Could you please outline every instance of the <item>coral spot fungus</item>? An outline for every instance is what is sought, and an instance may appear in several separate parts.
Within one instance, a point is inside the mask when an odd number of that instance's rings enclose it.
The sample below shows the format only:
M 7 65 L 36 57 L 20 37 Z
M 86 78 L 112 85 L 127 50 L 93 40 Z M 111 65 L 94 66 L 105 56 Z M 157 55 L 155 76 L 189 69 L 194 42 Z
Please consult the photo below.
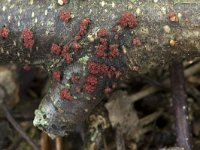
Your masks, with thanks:
M 72 96 L 70 92 L 67 88 L 63 88 L 60 92 L 60 98 L 63 100 L 72 100 L 73 97 Z
M 23 68 L 25 71 L 29 71 L 31 68 L 30 64 L 25 64 L 23 67 Z
M 76 51 L 78 51 L 81 47 L 81 45 L 75 41 L 71 44 L 71 47 Z
M 114 40 L 118 40 L 119 39 L 119 35 L 115 34 L 114 36 Z
M 81 89 L 78 85 L 75 89 L 77 93 L 80 93 L 81 91 Z
M 178 22 L 179 20 L 179 19 L 175 12 L 172 12 L 168 14 L 168 17 L 171 22 Z
M 95 92 L 93 91 L 97 88 L 96 87 L 98 80 L 96 76 L 91 74 L 87 76 L 85 82 L 86 80 L 86 82 L 84 86 L 84 90 L 86 93 L 90 93 Z
M 10 30 L 6 27 L 4 27 L 0 29 L 0 36 L 4 38 L 7 38 L 9 34 Z
M 104 28 L 101 28 L 97 33 L 98 38 L 99 37 L 103 37 L 108 35 L 108 31 Z
M 66 23 L 69 22 L 70 18 L 71 20 L 71 15 L 70 11 L 61 11 L 59 15 L 59 19 L 64 22 Z
M 80 22 L 80 28 L 78 34 L 76 35 L 76 39 L 80 40 L 82 36 L 83 36 L 87 33 L 87 29 L 89 25 L 91 22 L 89 18 L 84 18 L 86 19 L 82 19 Z
M 75 74 L 74 73 L 71 77 L 71 81 L 73 81 L 74 82 L 79 80 L 79 76 Z
M 28 49 L 32 49 L 34 42 L 35 41 L 31 38 L 33 38 L 33 34 L 31 30 L 30 32 L 30 29 L 26 28 L 22 31 L 21 39 L 22 37 L 24 47 Z
M 69 52 L 70 49 L 68 45 L 67 44 L 63 46 L 62 54 L 63 53 Z
M 141 46 L 141 42 L 139 38 L 137 37 L 135 38 L 133 38 L 132 42 L 133 46 L 137 47 Z
M 51 47 L 51 51 L 53 54 L 60 55 L 61 53 L 61 47 L 58 45 L 54 43 L 53 43 Z
M 53 74 L 53 78 L 58 81 L 62 80 L 61 79 L 61 72 L 59 71 L 54 71 Z
M 106 50 L 108 46 L 107 39 L 100 39 L 100 41 L 98 45 L 96 46 L 95 53 L 97 57 L 104 58 L 107 56 L 106 51 Z
M 119 45 L 117 44 L 113 44 L 109 45 L 109 51 L 110 49 L 109 57 L 110 59 L 114 58 L 119 55 L 119 49 L 118 51 Z
M 121 16 L 118 23 L 119 23 L 120 26 L 124 28 L 126 27 L 133 28 L 137 26 L 137 22 L 135 17 L 132 13 L 127 11 L 128 12 L 124 12 Z
M 73 59 L 70 53 L 67 52 L 63 54 L 64 59 L 66 60 L 67 64 L 70 64 L 73 60 Z
M 118 78 L 119 76 L 120 71 L 118 71 L 115 67 L 106 65 L 107 64 L 101 63 L 103 64 L 99 63 L 96 63 L 92 61 L 90 61 L 87 66 L 89 73 L 96 75 L 99 74 L 99 75 L 103 75 L 109 78 Z

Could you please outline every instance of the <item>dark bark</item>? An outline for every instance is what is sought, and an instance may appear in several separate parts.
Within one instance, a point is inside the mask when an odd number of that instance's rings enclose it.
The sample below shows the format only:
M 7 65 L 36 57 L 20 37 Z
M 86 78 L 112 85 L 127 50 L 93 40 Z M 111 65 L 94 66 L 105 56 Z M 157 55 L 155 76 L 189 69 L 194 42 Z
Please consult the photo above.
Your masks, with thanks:
M 53 81 L 52 86 L 40 105 L 39 109 L 36 112 L 36 117 L 33 123 L 52 135 L 66 135 L 68 131 L 73 130 L 80 122 L 84 120 L 95 106 L 103 97 L 105 89 L 107 90 L 113 86 L 119 80 L 116 76 L 106 77 L 103 75 L 97 75 L 98 81 L 97 88 L 91 93 L 85 93 L 83 89 L 78 95 L 74 87 L 79 86 L 84 89 L 85 79 L 89 73 L 87 66 L 88 62 L 92 61 L 98 63 L 105 64 L 110 67 L 114 67 L 119 72 L 124 75 L 128 68 L 133 69 L 138 68 L 142 71 L 146 71 L 153 66 L 168 62 L 174 59 L 190 58 L 195 56 L 199 56 L 200 46 L 200 19 L 198 16 L 200 9 L 200 5 L 198 1 L 187 2 L 179 1 L 171 3 L 167 0 L 157 2 L 145 0 L 144 1 L 126 0 L 107 0 L 103 1 L 95 0 L 74 0 L 63 6 L 59 6 L 56 0 L 42 0 L 38 1 L 34 0 L 27 1 L 23 0 L 18 0 L 12 1 L 2 0 L 0 6 L 0 26 L 7 27 L 10 31 L 7 38 L 0 38 L 0 64 L 5 64 L 12 63 L 20 65 L 28 64 L 35 65 L 41 65 L 49 71 L 56 70 L 61 70 L 63 78 L 60 82 Z M 66 63 L 63 57 L 52 54 L 50 50 L 53 43 L 60 45 L 62 47 L 66 44 L 71 45 L 79 31 L 79 27 L 80 20 L 86 18 L 90 18 L 91 23 L 87 29 L 87 33 L 78 43 L 83 47 L 76 52 L 72 47 L 70 51 L 74 61 L 70 64 Z M 109 31 L 109 35 L 105 37 L 109 44 L 117 44 L 119 47 L 119 55 L 113 59 L 105 58 L 99 59 L 95 54 L 95 46 L 99 44 L 99 39 L 95 33 L 101 28 L 105 28 Z M 136 16 L 137 27 L 133 28 L 121 28 L 119 25 L 119 18 L 125 11 L 129 11 Z M 33 34 L 31 40 L 35 40 L 32 48 L 25 48 L 22 33 L 25 28 L 30 30 Z M 60 91 L 65 87 L 69 88 L 73 97 L 73 101 L 64 101 L 60 99 Z M 62 22 L 59 18 L 59 13 L 64 10 L 70 10 L 74 17 L 67 23 Z M 80 77 L 79 82 L 73 83 L 70 79 L 74 73 Z M 116 32 L 112 32 L 112 28 L 117 28 Z M 133 44 L 133 39 L 137 39 L 136 44 Z M 112 38 L 116 35 L 120 37 L 117 39 Z M 175 21 L 171 17 L 175 16 Z

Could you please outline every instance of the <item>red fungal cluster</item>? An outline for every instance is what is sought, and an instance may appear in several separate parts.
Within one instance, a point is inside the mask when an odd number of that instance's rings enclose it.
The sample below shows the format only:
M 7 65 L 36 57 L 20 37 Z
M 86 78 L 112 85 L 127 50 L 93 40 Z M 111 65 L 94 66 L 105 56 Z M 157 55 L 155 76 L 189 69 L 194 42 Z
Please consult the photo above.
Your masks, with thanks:
M 97 57 L 104 58 L 107 56 L 106 52 L 106 48 L 107 50 L 108 44 L 107 39 L 100 39 L 100 41 L 98 45 L 96 46 L 95 53 Z
M 53 74 L 53 78 L 58 81 L 62 80 L 61 79 L 61 72 L 59 71 L 54 71 Z
M 70 64 L 73 60 L 73 59 L 70 53 L 66 53 L 64 54 L 63 55 L 64 59 L 66 60 L 67 64 Z
M 178 22 L 179 20 L 179 19 L 176 13 L 174 12 L 170 12 L 168 15 L 169 20 L 172 22 Z
M 53 54 L 60 55 L 61 53 L 61 47 L 58 45 L 54 43 L 53 43 L 51 47 L 51 51 Z
M 141 42 L 139 38 L 137 36 L 135 39 L 134 37 L 132 42 L 133 46 L 137 47 L 141 46 Z
M 72 96 L 70 92 L 67 88 L 63 88 L 60 92 L 60 98 L 63 100 L 72 100 L 73 97 Z
M 63 54 L 69 52 L 70 48 L 67 44 L 63 46 L 62 54 L 63 52 Z
M 109 78 L 114 78 L 118 79 L 121 74 L 122 73 L 115 68 L 116 67 L 105 65 L 107 64 L 101 63 L 103 64 L 97 63 L 90 61 L 89 63 L 88 61 L 88 66 L 87 66 L 89 74 L 86 78 L 85 81 L 84 90 L 86 93 L 90 93 L 94 92 L 94 91 L 96 88 L 98 81 L 97 75 L 103 75 Z M 110 91 L 110 89 L 106 89 L 105 92 L 108 91 L 106 92 Z
M 70 49 L 68 45 L 66 45 L 62 48 L 64 49 L 62 50 L 61 46 L 57 45 L 58 44 L 53 43 L 51 47 L 51 52 L 56 55 L 58 55 L 62 54 L 63 58 L 65 59 L 68 64 L 70 64 L 73 60 L 73 59 L 69 51 L 69 49 Z
M 73 60 L 73 59 L 69 51 L 70 49 L 68 45 L 64 45 L 62 52 L 62 55 L 68 64 L 70 64 Z
M 6 27 L 4 27 L 0 29 L 0 36 L 4 38 L 7 38 L 9 34 L 10 30 Z
M 82 19 L 80 22 L 80 29 L 78 33 L 75 38 L 75 40 L 80 40 L 82 36 L 83 36 L 87 33 L 87 29 L 89 25 L 91 22 L 89 18 L 84 18 L 86 19 Z
M 119 49 L 118 51 L 119 45 L 117 44 L 113 44 L 109 45 L 109 51 L 110 49 L 109 57 L 110 59 L 114 58 L 119 55 Z
M 70 18 L 71 20 L 71 15 L 70 11 L 61 11 L 59 15 L 59 19 L 64 22 L 66 23 L 69 22 Z
M 103 37 L 108 35 L 108 31 L 104 28 L 101 28 L 97 33 L 98 38 L 99 37 Z
M 89 73 L 96 75 L 97 75 L 97 74 L 106 76 L 110 78 L 114 77 L 117 78 L 118 78 L 121 73 L 118 71 L 117 70 L 115 67 L 106 65 L 107 64 L 101 64 L 90 61 L 88 64 L 87 68 L 88 68 Z
M 118 40 L 119 39 L 119 35 L 115 34 L 114 36 L 114 40 Z
M 74 73 L 71 77 L 71 81 L 74 81 L 72 82 L 77 81 L 79 80 L 79 76 L 78 76 L 75 74 Z
M 30 29 L 25 28 L 22 32 L 22 35 L 21 35 L 23 42 L 24 47 L 28 49 L 32 49 L 34 42 L 35 41 L 31 38 L 33 38 L 33 34 L 31 30 L 30 32 Z
M 25 71 L 29 71 L 31 68 L 30 64 L 25 64 L 23 67 L 23 68 Z
M 132 13 L 127 11 L 128 12 L 124 12 L 120 18 L 119 21 L 119 25 L 124 28 L 126 27 L 133 28 L 137 26 L 137 22 L 135 17 Z
M 97 57 L 102 58 L 106 58 L 107 56 L 106 49 L 107 51 L 108 45 L 107 39 L 101 38 L 99 43 L 95 48 L 95 53 Z M 119 45 L 117 44 L 110 44 L 109 47 L 109 52 L 108 57 L 111 59 L 117 57 L 119 54 L 119 49 L 118 51 Z
M 111 88 L 107 86 L 104 90 L 104 93 L 107 94 L 111 92 L 113 90 Z
M 86 82 L 84 86 L 84 90 L 86 93 L 90 93 L 94 92 L 95 89 L 98 81 L 97 77 L 94 75 L 91 74 L 86 77 Z
M 77 93 L 80 93 L 81 91 L 81 89 L 78 85 L 75 89 Z
M 72 41 L 71 47 L 76 51 L 78 51 L 81 47 L 81 46 L 78 42 L 74 41 L 73 43 Z

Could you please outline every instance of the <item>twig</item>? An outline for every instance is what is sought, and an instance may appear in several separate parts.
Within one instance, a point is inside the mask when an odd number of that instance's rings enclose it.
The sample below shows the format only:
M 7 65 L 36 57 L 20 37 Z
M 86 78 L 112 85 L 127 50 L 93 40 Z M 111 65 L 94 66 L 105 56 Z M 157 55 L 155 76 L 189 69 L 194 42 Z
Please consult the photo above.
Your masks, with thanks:
M 23 139 L 21 135 L 19 134 L 9 147 L 8 150 L 16 150 L 20 144 Z M 25 133 L 28 129 L 27 127 L 25 130 Z
M 13 144 L 9 146 L 8 150 L 16 150 L 19 145 L 23 139 L 20 135 L 16 138 L 16 140 L 11 143 Z
M 12 125 L 20 134 L 32 147 L 34 150 L 39 150 L 38 145 L 37 147 L 36 142 L 35 144 L 33 140 L 32 142 L 32 139 L 24 132 L 23 128 L 20 127 L 20 126 L 15 120 L 10 113 L 8 109 L 4 103 L 0 104 L 2 105 L 2 108 L 4 112 L 7 119 Z
M 63 150 L 63 141 L 62 137 L 57 137 L 56 140 L 56 150 Z
M 147 89 L 142 89 L 142 90 L 130 96 L 131 101 L 134 102 L 135 102 L 147 96 L 156 92 L 160 90 L 159 88 L 151 86 L 152 87 L 145 88 Z M 200 63 L 198 63 L 190 67 L 184 71 L 185 77 L 187 77 L 199 71 L 200 71 Z M 164 85 L 169 85 L 170 82 L 169 79 L 165 79 L 162 83 Z
M 117 127 L 116 130 L 116 144 L 117 150 L 125 150 L 126 148 L 125 147 L 125 143 L 123 135 L 121 130 L 120 127 Z
M 182 147 L 186 150 L 191 150 L 190 135 L 189 128 L 189 124 L 187 106 L 187 96 L 185 90 L 185 83 L 184 76 L 183 67 L 182 63 L 178 62 L 173 62 L 170 68 L 171 74 L 171 85 L 173 102 L 173 106 L 175 110 L 176 128 L 177 138 L 177 142 L 178 146 Z
M 50 146 L 50 141 L 49 137 L 46 133 L 42 132 L 41 135 L 41 150 L 50 150 L 51 149 Z

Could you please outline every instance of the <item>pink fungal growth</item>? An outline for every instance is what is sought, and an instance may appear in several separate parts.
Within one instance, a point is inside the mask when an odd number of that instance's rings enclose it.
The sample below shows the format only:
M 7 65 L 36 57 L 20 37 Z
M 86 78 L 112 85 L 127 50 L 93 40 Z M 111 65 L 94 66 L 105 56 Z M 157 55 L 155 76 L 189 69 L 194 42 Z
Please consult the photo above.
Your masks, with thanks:
M 74 81 L 72 82 L 77 81 L 79 80 L 79 76 L 75 74 L 74 73 L 71 77 L 71 81 Z
M 109 52 L 109 57 L 110 59 L 114 58 L 119 55 L 119 49 L 118 51 L 119 45 L 117 44 L 112 44 L 109 46 L 110 54 Z
M 69 52 L 70 48 L 67 44 L 63 46 L 62 54 L 63 53 Z
M 60 55 L 61 53 L 61 47 L 58 45 L 54 43 L 53 43 L 51 47 L 51 51 L 53 54 Z
M 9 34 L 10 30 L 6 27 L 4 27 L 0 29 L 0 36 L 4 38 L 7 38 Z
M 63 88 L 60 92 L 60 98 L 63 100 L 68 100 L 69 101 L 73 99 L 73 98 L 70 92 L 67 88 Z
M 22 32 L 22 35 L 21 35 L 23 42 L 24 47 L 28 49 L 32 49 L 34 42 L 35 41 L 31 38 L 33 38 L 33 34 L 31 30 L 30 32 L 30 29 L 25 28 Z
M 76 51 L 77 51 L 82 48 L 80 44 L 75 41 L 71 44 L 71 47 Z
M 86 81 L 85 85 L 84 86 L 84 90 L 86 93 L 90 93 L 94 92 L 95 89 L 98 81 L 97 77 L 94 75 L 91 74 L 87 76 L 85 81 Z
M 75 89 L 77 93 L 80 93 L 81 91 L 81 89 L 78 85 Z
M 114 40 L 118 40 L 119 39 L 119 35 L 115 34 L 114 36 Z
M 107 56 L 106 52 L 107 46 L 108 48 L 107 39 L 100 39 L 100 42 L 96 47 L 95 53 L 97 57 L 104 58 Z
M 83 36 L 87 33 L 87 29 L 89 25 L 91 22 L 89 18 L 84 18 L 86 19 L 82 19 L 80 22 L 80 29 L 77 35 L 76 34 L 76 39 L 79 40 L 80 40 L 82 36 Z
M 96 75 L 98 74 L 101 75 L 107 76 L 109 78 L 113 78 L 111 77 L 117 78 L 121 75 L 119 71 L 114 67 L 113 66 L 109 66 L 103 63 L 104 64 L 101 64 L 90 61 L 89 63 L 88 61 L 88 66 L 87 66 L 89 73 Z
M 135 17 L 132 13 L 127 11 L 128 12 L 124 12 L 121 16 L 118 23 L 119 23 L 119 25 L 123 28 L 127 27 L 132 28 L 137 27 L 137 22 Z
M 89 61 L 87 67 L 89 72 L 92 74 L 97 74 L 101 71 L 98 70 L 100 69 L 98 64 L 94 62 L 90 61 L 90 63 Z
M 58 81 L 62 80 L 61 79 L 61 72 L 59 71 L 54 71 L 53 74 L 53 78 Z
M 29 71 L 31 68 L 30 64 L 25 64 L 23 67 L 23 68 L 25 71 Z
M 108 35 L 108 31 L 104 28 L 101 28 L 97 33 L 98 38 L 99 37 L 103 37 Z
M 105 95 L 106 94 L 108 94 L 113 90 L 111 88 L 107 86 L 104 90 Z
M 73 60 L 73 59 L 70 53 L 68 52 L 67 52 L 63 54 L 64 59 L 66 60 L 67 64 L 70 64 Z
M 71 15 L 70 11 L 61 11 L 59 15 L 59 19 L 64 22 L 66 23 L 69 22 L 70 18 L 71 20 Z
M 65 45 L 64 46 L 62 51 L 62 55 L 68 64 L 70 64 L 73 60 L 73 59 L 70 53 L 69 54 L 70 48 L 67 44 Z
M 133 38 L 132 42 L 133 46 L 137 47 L 141 46 L 141 42 L 139 38 L 137 37 L 135 38 Z

